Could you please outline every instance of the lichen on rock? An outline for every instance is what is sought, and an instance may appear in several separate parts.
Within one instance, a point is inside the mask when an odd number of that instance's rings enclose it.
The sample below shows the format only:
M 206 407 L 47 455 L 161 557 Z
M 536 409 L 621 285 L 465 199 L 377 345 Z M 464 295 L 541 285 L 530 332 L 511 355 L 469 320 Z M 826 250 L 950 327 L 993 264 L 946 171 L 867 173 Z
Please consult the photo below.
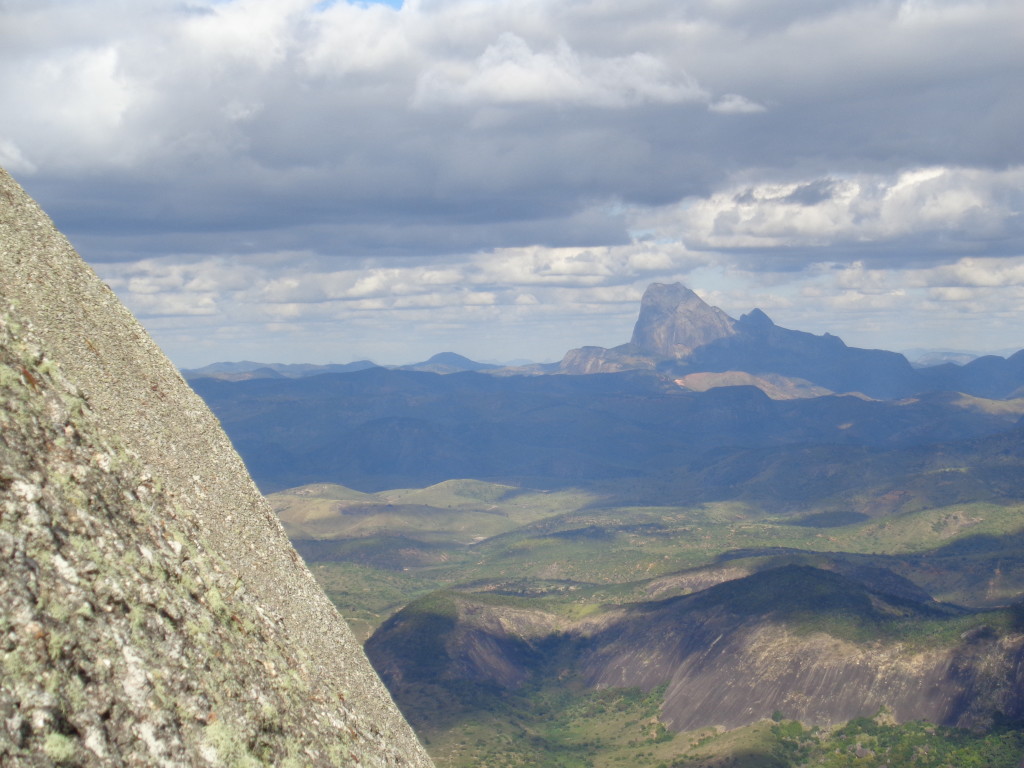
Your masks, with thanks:
M 307 674 L 315 662 L 284 643 L 280 621 L 262 610 L 204 541 L 194 513 L 178 507 L 134 456 L 97 428 L 87 403 L 57 373 L 38 349 L 16 336 L 9 312 L 0 318 L 0 625 L 3 683 L 0 689 L 0 761 L 4 764 L 55 764 L 254 765 L 291 760 L 297 765 L 354 763 L 353 737 L 374 738 L 352 713 L 339 719 L 337 704 L 311 700 Z
M 215 420 L 139 326 L 7 174 L 0 173 L 0 766 L 163 766 L 431 766 L 429 759 L 375 676 L 357 644 L 296 555 Z

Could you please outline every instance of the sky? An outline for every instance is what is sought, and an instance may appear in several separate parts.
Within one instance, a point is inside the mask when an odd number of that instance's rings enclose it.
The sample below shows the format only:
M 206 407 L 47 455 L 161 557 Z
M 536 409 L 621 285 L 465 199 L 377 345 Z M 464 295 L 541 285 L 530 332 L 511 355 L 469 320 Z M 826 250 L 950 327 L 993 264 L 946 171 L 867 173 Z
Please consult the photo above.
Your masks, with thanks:
M 570 348 L 628 342 L 646 285 L 680 281 L 736 318 L 758 306 L 783 327 L 838 335 L 852 346 L 889 349 L 936 348 L 1006 352 L 1024 346 L 1024 2 L 1009 0 L 417 0 L 387 3 L 297 0 L 0 0 L 0 163 L 20 182 L 180 367 L 197 367 L 214 361 L 411 363 L 448 350 L 482 361 L 557 360 Z

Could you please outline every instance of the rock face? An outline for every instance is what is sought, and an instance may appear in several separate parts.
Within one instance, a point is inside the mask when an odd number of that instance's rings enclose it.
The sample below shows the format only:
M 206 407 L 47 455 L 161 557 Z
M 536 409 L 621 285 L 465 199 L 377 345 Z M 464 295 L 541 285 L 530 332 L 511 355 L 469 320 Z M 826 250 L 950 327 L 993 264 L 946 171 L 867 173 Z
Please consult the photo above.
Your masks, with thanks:
M 577 374 L 610 373 L 631 370 L 653 370 L 661 360 L 684 360 L 696 350 L 736 334 L 735 321 L 721 310 L 705 303 L 696 293 L 679 283 L 667 285 L 656 283 L 647 287 L 642 298 L 640 311 L 630 342 L 610 349 L 590 346 L 568 351 L 558 367 L 562 373 Z
M 960 614 L 911 588 L 887 589 L 893 580 L 870 578 L 876 587 L 834 572 L 791 565 L 736 578 L 735 569 L 717 574 L 726 580 L 692 594 L 609 608 L 574 621 L 535 609 L 515 608 L 467 594 L 432 595 L 403 609 L 383 624 L 365 646 L 373 662 L 412 713 L 429 685 L 486 685 L 510 688 L 573 674 L 589 687 L 667 687 L 660 718 L 674 732 L 716 725 L 734 729 L 770 717 L 776 711 L 807 724 L 828 726 L 871 715 L 886 706 L 897 721 L 921 720 L 984 731 L 999 717 L 1017 718 L 1024 714 L 1020 693 L 1024 688 L 1024 633 L 978 622 L 965 631 L 957 621 Z M 945 640 L 929 640 L 926 635 L 944 622 L 952 623 Z M 902 622 L 926 628 L 917 634 L 893 629 Z M 429 649 L 419 638 L 430 637 Z
M 897 721 L 923 720 L 963 728 L 985 730 L 999 716 L 1020 716 L 1024 636 L 982 624 L 943 643 L 897 640 L 878 630 L 898 612 L 935 623 L 945 620 L 933 606 L 871 589 L 839 575 L 807 567 L 788 566 L 714 587 L 702 593 L 629 608 L 588 637 L 595 650 L 579 659 L 584 678 L 594 686 L 640 686 L 646 688 L 668 683 L 661 718 L 671 730 L 682 731 L 713 724 L 733 728 L 766 718 L 776 711 L 805 723 L 826 726 L 870 716 L 885 706 Z M 860 622 L 870 630 L 854 641 L 839 629 L 843 620 Z M 817 628 L 810 629 L 804 621 L 813 614 Z M 805 602 L 795 611 L 792 603 Z
M 214 417 L 128 312 L 7 173 L 0 170 L 0 611 L 0 762 L 4 765 L 335 765 L 428 766 L 432 764 L 345 625 L 296 554 Z
M 652 356 L 666 358 L 685 358 L 695 349 L 735 334 L 735 321 L 718 308 L 708 305 L 691 290 L 678 283 L 670 285 L 654 283 L 647 288 L 642 298 L 640 311 L 630 343 L 639 350 Z

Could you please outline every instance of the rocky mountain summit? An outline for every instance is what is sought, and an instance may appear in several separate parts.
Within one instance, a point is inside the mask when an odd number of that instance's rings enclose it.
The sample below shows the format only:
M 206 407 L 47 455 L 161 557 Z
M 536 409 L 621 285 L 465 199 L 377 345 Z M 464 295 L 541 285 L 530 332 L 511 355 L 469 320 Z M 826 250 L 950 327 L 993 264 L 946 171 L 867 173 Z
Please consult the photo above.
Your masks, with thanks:
M 669 285 L 655 283 L 648 287 L 642 300 L 640 312 L 633 331 L 631 345 L 646 354 L 666 358 L 684 358 L 698 348 L 736 334 L 736 322 L 720 309 L 708 305 L 691 290 L 678 283 Z
M 0 763 L 6 766 L 83 765 L 235 766 L 276 765 L 431 766 L 430 760 L 380 682 L 355 639 L 300 560 L 216 420 L 138 324 L 9 175 L 0 170 L 0 650 Z
M 693 291 L 679 283 L 668 285 L 654 282 L 645 291 L 630 343 L 609 349 L 590 346 L 568 351 L 558 367 L 558 372 L 573 374 L 611 373 L 629 370 L 654 370 L 662 361 L 686 359 L 698 349 L 736 334 L 736 321 L 721 310 L 706 303 Z
M 656 283 L 646 288 L 630 343 L 609 349 L 588 347 L 567 352 L 559 368 L 564 373 L 597 373 L 639 369 L 681 377 L 696 373 L 721 372 L 744 372 L 748 374 L 782 376 L 817 385 L 834 392 L 861 392 L 873 397 L 889 398 L 909 395 L 922 383 L 906 359 L 894 352 L 850 348 L 832 334 L 817 335 L 778 327 L 761 309 L 755 309 L 736 320 L 717 307 L 710 306 L 691 290 L 679 283 L 668 285 Z
M 889 351 L 848 347 L 840 338 L 827 333 L 820 335 L 779 327 L 759 308 L 736 319 L 711 306 L 684 285 L 651 284 L 645 291 L 630 343 L 611 348 L 585 347 L 567 352 L 558 371 L 571 374 L 609 373 L 630 370 L 652 370 L 678 379 L 697 373 L 745 373 L 755 377 L 774 377 L 778 388 L 778 376 L 791 380 L 791 391 L 819 387 L 835 393 L 858 393 L 877 399 L 899 399 L 925 392 L 943 390 L 958 391 L 989 398 L 1019 397 L 1024 387 L 1024 352 L 1005 358 L 987 355 L 961 366 L 950 363 L 916 370 L 903 355 Z

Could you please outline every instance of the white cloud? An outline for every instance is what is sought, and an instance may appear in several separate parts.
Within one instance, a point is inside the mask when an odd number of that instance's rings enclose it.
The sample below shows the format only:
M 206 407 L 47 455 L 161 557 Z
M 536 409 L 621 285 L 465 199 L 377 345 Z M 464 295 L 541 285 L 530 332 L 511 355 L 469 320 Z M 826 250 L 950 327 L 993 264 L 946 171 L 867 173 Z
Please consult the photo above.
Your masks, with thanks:
M 8 141 L 36 158 L 35 165 L 42 167 L 57 164 L 72 168 L 90 167 L 102 156 L 102 164 L 127 164 L 135 160 L 130 145 L 126 146 L 120 140 L 127 112 L 136 96 L 135 85 L 123 69 L 119 50 L 110 44 L 62 51 L 48 58 L 36 60 L 16 77 L 8 80 L 6 86 L 0 86 L 0 104 L 6 103 L 5 128 L 14 139 Z
M 570 323 L 557 332 L 547 331 L 541 344 L 544 358 L 558 357 L 570 347 L 586 343 L 620 344 L 628 335 L 632 317 L 650 276 L 673 268 L 677 273 L 706 261 L 706 257 L 685 252 L 679 245 L 636 244 L 611 248 L 542 248 L 502 249 L 457 257 L 442 264 L 340 266 L 305 253 L 262 254 L 260 258 L 175 256 L 124 263 L 100 264 L 100 274 L 150 329 L 159 329 L 176 316 L 175 332 L 180 334 L 180 323 L 202 320 L 206 336 L 216 328 L 233 328 L 243 336 L 269 324 L 297 324 L 313 335 L 311 323 L 328 323 L 339 329 L 370 325 L 395 328 L 407 323 L 445 329 L 450 335 L 481 333 L 486 324 L 536 330 L 510 334 L 508 357 L 525 357 L 530 345 L 538 345 L 539 323 L 558 323 L 567 310 L 595 319 L 581 325 Z M 381 358 L 366 350 L 343 355 Z M 599 338 L 583 336 L 589 328 Z
M 1020 212 L 1024 207 L 1024 165 L 1003 170 L 939 167 L 912 169 L 891 176 L 860 174 L 844 177 L 828 177 L 792 182 L 732 186 L 706 198 L 697 198 L 656 210 L 639 210 L 635 218 L 636 227 L 680 238 L 693 248 L 777 248 L 892 241 L 910 236 L 945 234 L 964 241 L 997 237 L 1012 233 L 1019 235 Z
M 568 285 L 576 287 L 597 286 L 609 283 L 631 282 L 650 274 L 686 270 L 705 262 L 708 257 L 688 252 L 680 243 L 664 243 L 638 242 L 626 246 L 549 248 L 538 246 L 499 249 L 473 256 L 474 271 L 467 276 L 469 281 L 485 284 L 497 283 L 507 285 Z
M 766 107 L 738 94 L 730 94 L 724 95 L 710 104 L 709 111 L 725 114 L 753 114 L 766 111 Z
M 707 95 L 686 72 L 671 73 L 662 61 L 646 53 L 634 53 L 627 56 L 607 57 L 581 56 L 563 39 L 559 39 L 551 51 L 537 53 L 522 37 L 506 31 L 474 61 L 449 60 L 436 64 L 419 77 L 414 102 L 418 107 L 449 103 L 493 103 L 504 104 L 527 103 L 574 104 L 611 108 L 621 108 L 646 102 L 674 103 L 706 100 Z
M 23 174 L 27 176 L 35 172 L 36 166 L 24 155 L 19 147 L 12 142 L 0 137 L 0 166 L 15 174 Z
M 967 257 L 950 264 L 919 271 L 920 277 L 913 282 L 918 285 L 981 288 L 1017 288 L 1024 287 L 1024 257 L 1008 258 L 985 258 Z
M 207 6 L 210 12 L 183 16 L 178 33 L 184 50 L 196 58 L 215 75 L 225 68 L 236 66 L 265 73 L 284 62 L 298 44 L 296 30 L 301 18 L 311 5 L 307 0 L 236 0 Z
M 636 243 L 628 246 L 592 248 L 543 248 L 502 249 L 451 258 L 447 263 L 430 265 L 414 263 L 401 266 L 358 265 L 342 266 L 301 253 L 264 254 L 260 259 L 217 256 L 204 257 L 178 256 L 102 265 L 103 278 L 145 317 L 153 297 L 221 296 L 226 307 L 245 304 L 253 308 L 275 305 L 293 308 L 307 305 L 344 303 L 353 308 L 368 300 L 383 302 L 373 306 L 539 304 L 546 288 L 597 297 L 605 288 L 616 292 L 623 285 L 642 285 L 650 273 L 678 272 L 706 263 L 708 256 L 688 253 L 677 244 Z
M 415 42 L 410 34 L 409 14 L 384 5 L 362 6 L 345 2 L 337 2 L 306 23 L 315 26 L 316 30 L 299 55 L 310 73 L 316 76 L 343 76 L 348 74 L 387 71 L 396 66 L 404 66 L 416 60 Z

